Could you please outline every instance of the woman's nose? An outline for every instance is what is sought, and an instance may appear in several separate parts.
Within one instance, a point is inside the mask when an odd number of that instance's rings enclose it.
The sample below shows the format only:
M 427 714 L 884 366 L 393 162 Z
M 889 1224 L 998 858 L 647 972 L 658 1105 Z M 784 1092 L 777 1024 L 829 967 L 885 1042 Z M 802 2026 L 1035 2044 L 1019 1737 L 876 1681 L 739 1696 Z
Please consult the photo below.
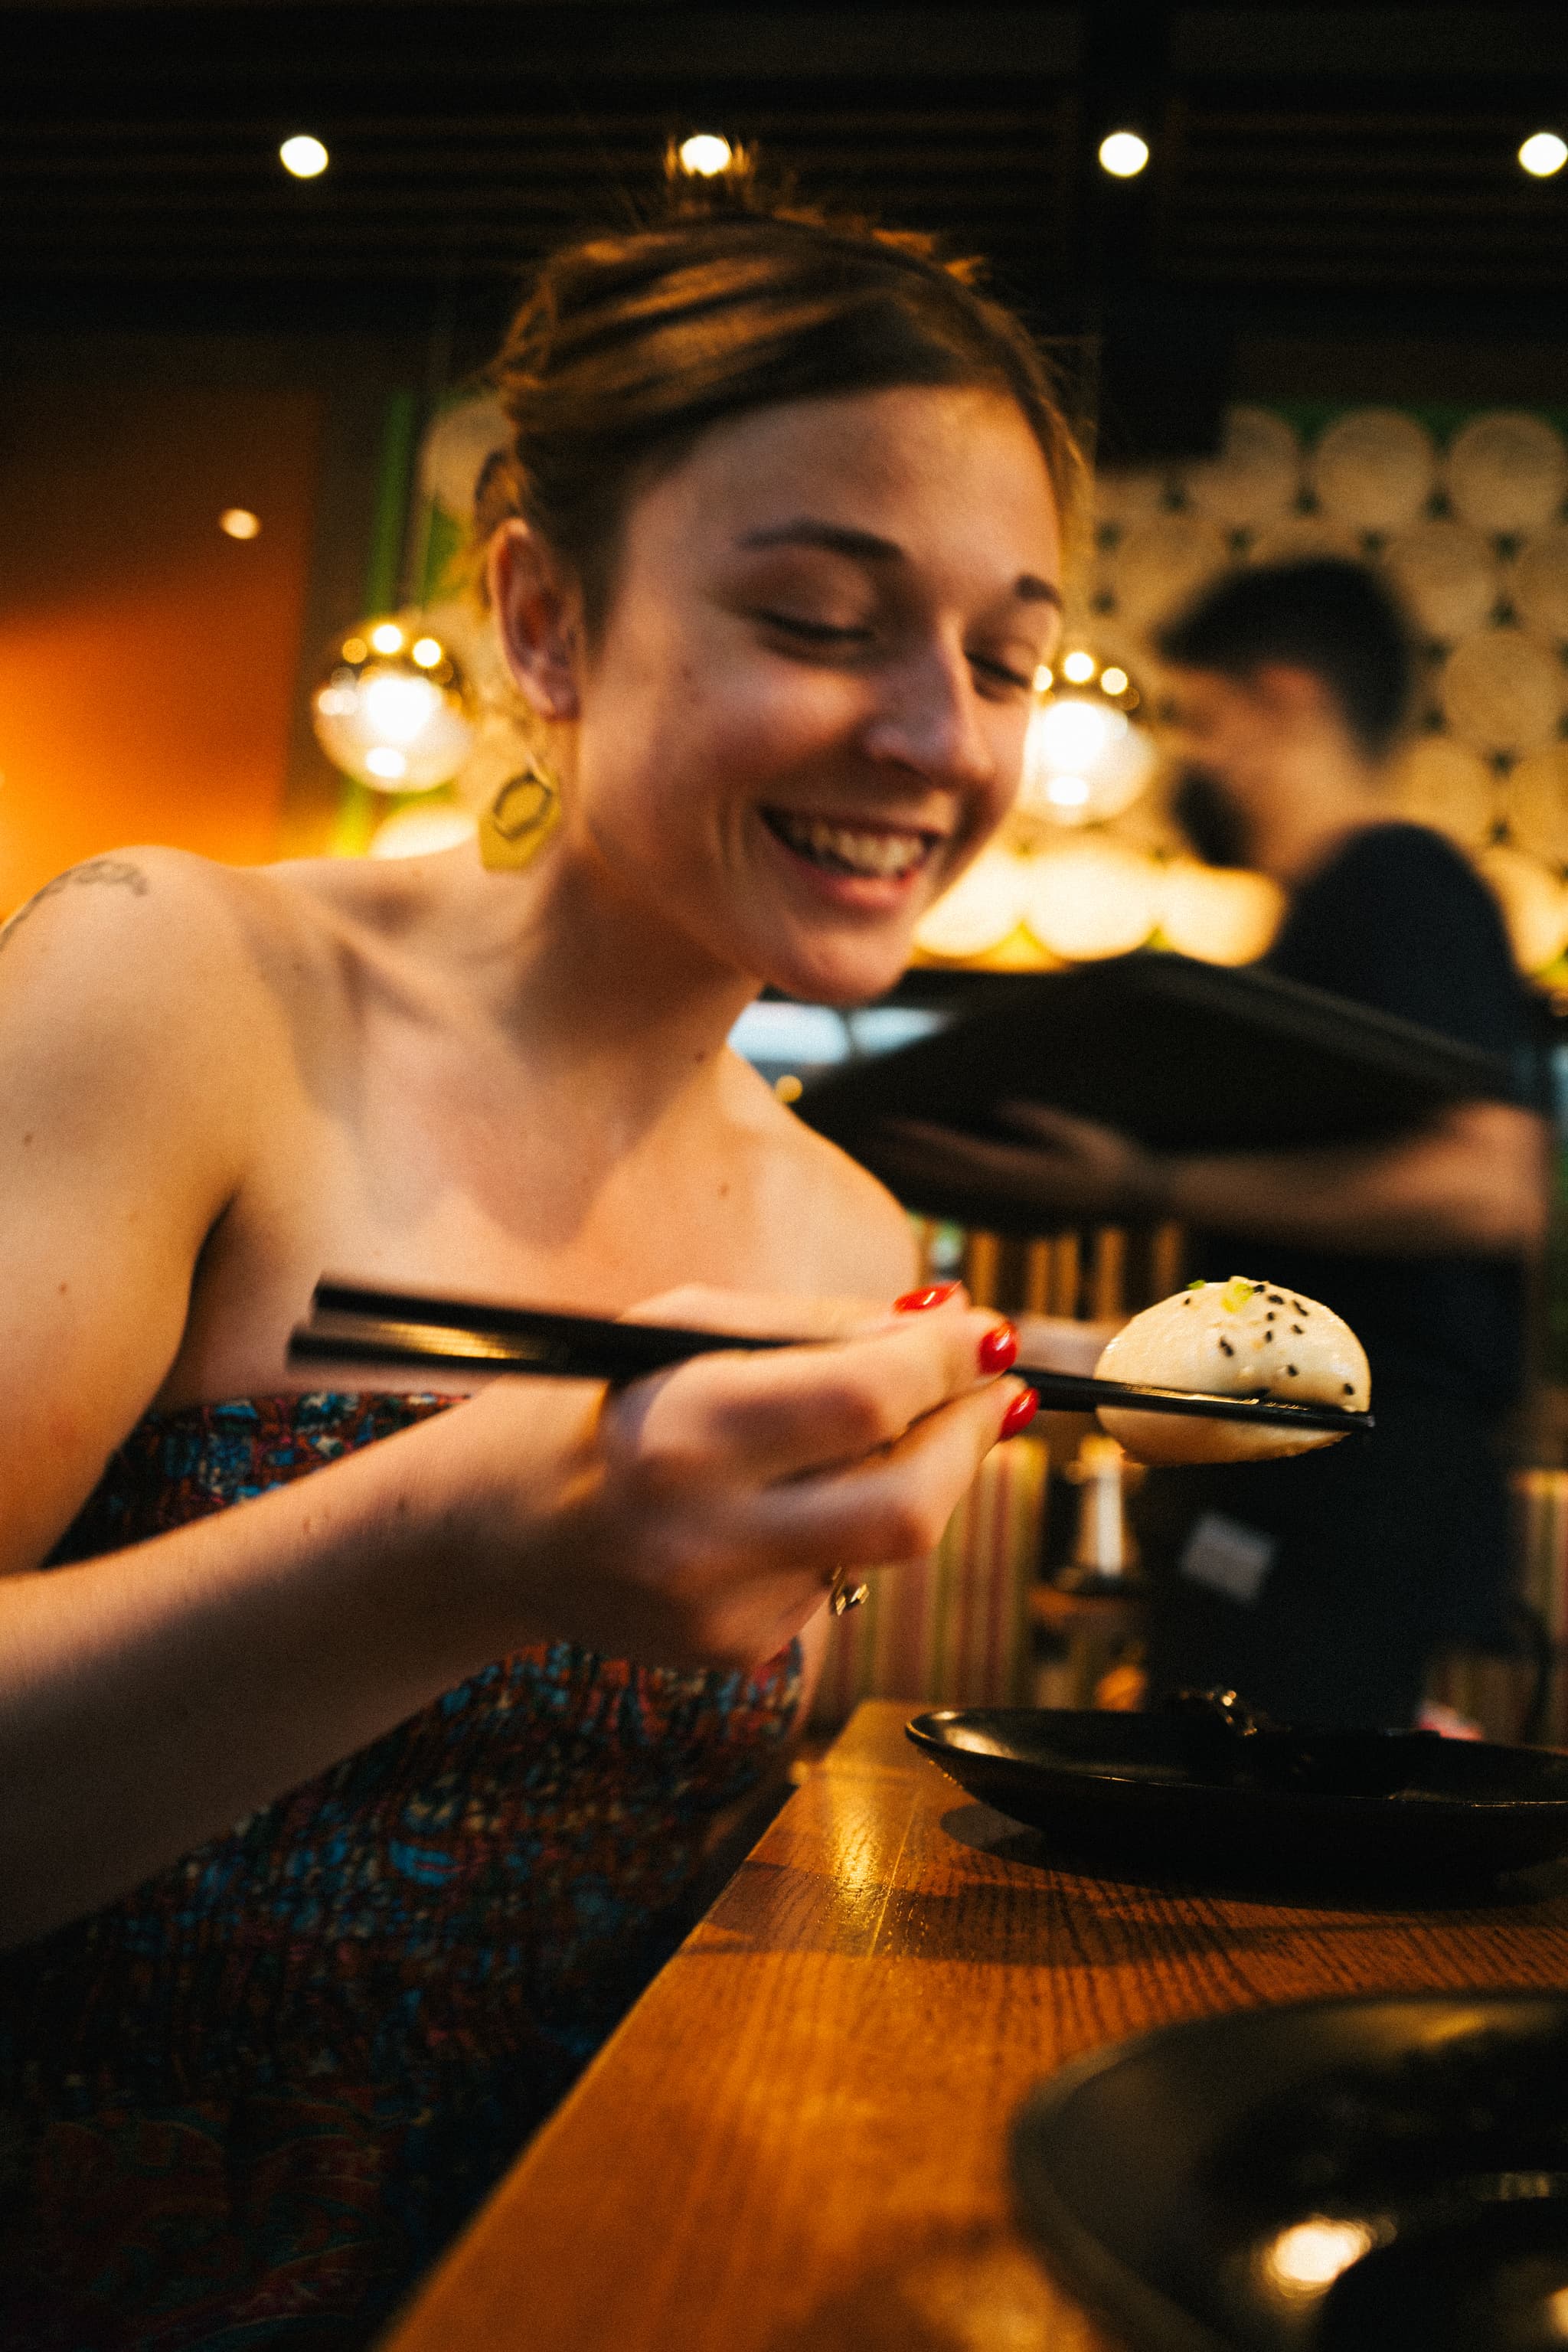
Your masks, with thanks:
M 934 651 L 884 676 L 880 703 L 865 733 L 866 750 L 875 758 L 909 768 L 932 782 L 959 788 L 991 784 L 996 774 L 996 754 L 983 721 L 980 703 L 967 661 Z

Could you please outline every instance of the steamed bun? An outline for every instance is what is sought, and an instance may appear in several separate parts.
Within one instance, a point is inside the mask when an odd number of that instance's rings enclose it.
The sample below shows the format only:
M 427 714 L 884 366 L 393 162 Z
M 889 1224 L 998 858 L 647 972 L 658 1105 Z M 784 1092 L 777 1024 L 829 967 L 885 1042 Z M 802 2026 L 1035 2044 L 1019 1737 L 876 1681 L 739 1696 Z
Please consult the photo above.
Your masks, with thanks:
M 1370 1402 L 1370 1373 L 1365 1353 L 1350 1327 L 1326 1307 L 1277 1286 L 1236 1276 L 1225 1283 L 1198 1283 L 1133 1317 L 1103 1349 L 1095 1370 L 1099 1377 L 1218 1394 L 1258 1395 L 1363 1412 Z M 1137 1460 L 1158 1465 L 1248 1461 L 1299 1454 L 1339 1442 L 1335 1433 L 1279 1431 L 1261 1424 L 1143 1412 L 1133 1408 L 1100 1408 L 1100 1423 Z

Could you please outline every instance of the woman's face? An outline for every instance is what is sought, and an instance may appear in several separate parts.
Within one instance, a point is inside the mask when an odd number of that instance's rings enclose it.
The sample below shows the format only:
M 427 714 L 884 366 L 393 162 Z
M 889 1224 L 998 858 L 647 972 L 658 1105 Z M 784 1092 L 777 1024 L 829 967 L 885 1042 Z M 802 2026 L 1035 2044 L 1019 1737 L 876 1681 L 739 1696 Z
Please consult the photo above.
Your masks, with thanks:
M 726 968 L 804 996 L 851 1002 L 888 987 L 907 961 L 913 924 L 1005 815 L 1018 783 L 1034 671 L 1052 651 L 1058 624 L 1060 557 L 1056 509 L 1043 457 L 1020 412 L 1003 396 L 969 390 L 899 388 L 771 408 L 710 429 L 680 465 L 644 491 L 627 515 L 612 600 L 595 646 L 579 659 L 568 834 L 644 906 Z

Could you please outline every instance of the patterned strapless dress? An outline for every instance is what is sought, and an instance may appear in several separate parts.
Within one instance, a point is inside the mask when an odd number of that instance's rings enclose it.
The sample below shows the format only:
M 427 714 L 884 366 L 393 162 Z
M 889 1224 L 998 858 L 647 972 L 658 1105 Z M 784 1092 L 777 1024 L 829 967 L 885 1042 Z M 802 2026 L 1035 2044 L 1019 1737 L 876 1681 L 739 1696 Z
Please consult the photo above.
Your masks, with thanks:
M 795 1645 L 752 1676 L 641 1668 L 562 1644 L 533 1646 L 483 1671 L 381 1738 L 106 1907 L 0 1960 L 0 2342 L 11 2352 L 338 2352 L 367 2342 L 542 2120 L 671 1948 L 713 1817 L 755 1785 L 790 1728 L 801 1697 L 801 1658 Z M 221 1404 L 149 1417 L 121 1448 L 50 1565 L 92 1557 L 231 1506 L 446 1408 L 439 1398 L 317 1393 Z

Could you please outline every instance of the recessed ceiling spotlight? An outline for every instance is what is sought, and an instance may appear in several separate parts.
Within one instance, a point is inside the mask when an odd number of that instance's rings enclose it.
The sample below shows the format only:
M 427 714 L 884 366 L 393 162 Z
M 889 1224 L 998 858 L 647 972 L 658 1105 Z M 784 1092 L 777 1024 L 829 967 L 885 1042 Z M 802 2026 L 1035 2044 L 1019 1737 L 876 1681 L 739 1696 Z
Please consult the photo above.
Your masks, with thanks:
M 251 510 L 235 507 L 224 510 L 219 517 L 219 528 L 225 534 L 237 541 L 250 541 L 258 537 L 261 530 L 260 519 Z
M 1541 131 L 1526 138 L 1518 151 L 1518 160 L 1522 168 L 1532 176 L 1544 178 L 1556 174 L 1568 161 L 1568 144 L 1556 132 Z
M 1135 131 L 1123 130 L 1110 132 L 1101 142 L 1098 151 L 1100 163 L 1107 173 L 1119 178 L 1130 178 L 1142 172 L 1150 160 L 1150 150 L 1145 141 Z
M 733 161 L 733 150 L 730 142 L 720 134 L 699 131 L 688 137 L 680 143 L 678 152 L 680 167 L 692 176 L 714 177 L 727 171 Z
M 308 134 L 297 134 L 284 140 L 279 150 L 279 158 L 285 168 L 291 175 L 300 178 L 314 178 L 326 169 L 330 159 L 327 148 L 318 138 Z

